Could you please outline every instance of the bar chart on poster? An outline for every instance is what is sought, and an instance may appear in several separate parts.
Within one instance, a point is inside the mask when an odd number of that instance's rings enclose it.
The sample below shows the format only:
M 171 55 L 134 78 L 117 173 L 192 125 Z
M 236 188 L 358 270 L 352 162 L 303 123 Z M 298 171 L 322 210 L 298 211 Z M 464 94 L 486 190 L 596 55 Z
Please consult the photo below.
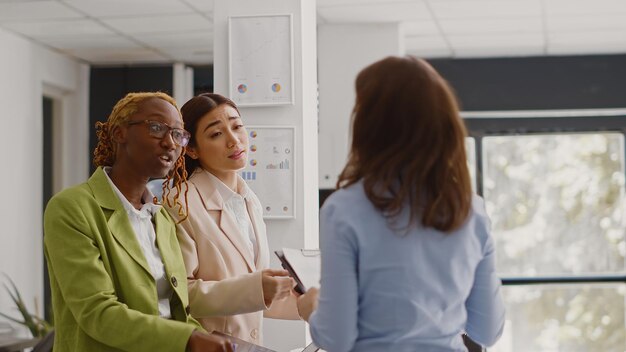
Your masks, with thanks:
M 262 205 L 264 218 L 273 219 L 287 219 L 295 217 L 295 167 L 294 163 L 295 131 L 294 126 L 247 126 L 249 145 L 248 159 L 246 168 L 240 171 L 240 175 L 259 198 Z
M 238 106 L 253 106 L 293 104 L 293 60 L 292 37 L 292 15 L 237 16 L 229 17 L 229 91 L 230 97 Z

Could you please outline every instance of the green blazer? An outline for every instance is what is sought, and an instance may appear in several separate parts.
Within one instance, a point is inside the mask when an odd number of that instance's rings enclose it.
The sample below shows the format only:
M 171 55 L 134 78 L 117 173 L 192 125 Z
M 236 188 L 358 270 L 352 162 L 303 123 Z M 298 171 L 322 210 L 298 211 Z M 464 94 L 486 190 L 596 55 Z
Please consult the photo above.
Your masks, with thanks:
M 55 330 L 54 352 L 145 351 L 184 351 L 189 337 L 194 330 L 203 328 L 189 315 L 186 271 L 177 240 L 175 224 L 163 208 L 154 217 L 156 239 L 173 292 L 170 301 L 172 320 L 159 317 L 156 285 L 125 210 L 110 185 L 102 169 L 98 168 L 87 182 L 60 192 L 49 201 L 44 217 L 44 244 L 51 285 Z

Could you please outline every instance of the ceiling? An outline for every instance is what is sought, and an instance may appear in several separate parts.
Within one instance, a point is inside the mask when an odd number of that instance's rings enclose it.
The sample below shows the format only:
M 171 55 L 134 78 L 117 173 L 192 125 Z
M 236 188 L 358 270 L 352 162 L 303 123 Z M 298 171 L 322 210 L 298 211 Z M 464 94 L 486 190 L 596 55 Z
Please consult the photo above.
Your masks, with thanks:
M 407 53 L 425 57 L 487 57 L 626 53 L 626 0 L 317 0 L 318 24 L 371 23 L 400 23 L 405 42 Z M 0 0 L 0 27 L 92 64 L 184 62 L 190 64 L 206 64 L 212 62 L 213 23 L 212 16 L 213 0 Z

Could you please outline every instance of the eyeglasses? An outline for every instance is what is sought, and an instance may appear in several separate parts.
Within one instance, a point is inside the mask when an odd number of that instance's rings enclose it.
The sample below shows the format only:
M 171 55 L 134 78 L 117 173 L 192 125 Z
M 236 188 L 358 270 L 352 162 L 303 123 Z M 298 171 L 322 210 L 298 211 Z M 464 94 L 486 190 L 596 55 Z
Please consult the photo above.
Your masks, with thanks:
M 131 125 L 144 124 L 148 125 L 149 135 L 160 139 L 164 138 L 167 133 L 169 132 L 174 142 L 178 145 L 184 147 L 187 145 L 190 139 L 191 135 L 188 131 L 180 128 L 175 128 L 161 122 L 152 120 L 142 120 L 140 121 L 131 121 L 127 122 L 127 125 Z

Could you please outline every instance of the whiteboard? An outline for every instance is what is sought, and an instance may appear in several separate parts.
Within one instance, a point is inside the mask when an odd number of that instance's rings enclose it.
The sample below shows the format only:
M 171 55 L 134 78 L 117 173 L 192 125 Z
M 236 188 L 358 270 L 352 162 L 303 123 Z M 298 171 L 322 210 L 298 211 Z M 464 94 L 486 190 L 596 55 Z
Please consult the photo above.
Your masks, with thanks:
M 262 205 L 264 218 L 271 219 L 288 219 L 295 218 L 295 126 L 246 126 L 249 142 L 248 162 L 245 168 L 238 172 L 258 197 Z
M 292 18 L 291 14 L 283 15 L 245 16 L 229 16 L 229 97 L 239 106 L 285 105 L 294 103 Z

